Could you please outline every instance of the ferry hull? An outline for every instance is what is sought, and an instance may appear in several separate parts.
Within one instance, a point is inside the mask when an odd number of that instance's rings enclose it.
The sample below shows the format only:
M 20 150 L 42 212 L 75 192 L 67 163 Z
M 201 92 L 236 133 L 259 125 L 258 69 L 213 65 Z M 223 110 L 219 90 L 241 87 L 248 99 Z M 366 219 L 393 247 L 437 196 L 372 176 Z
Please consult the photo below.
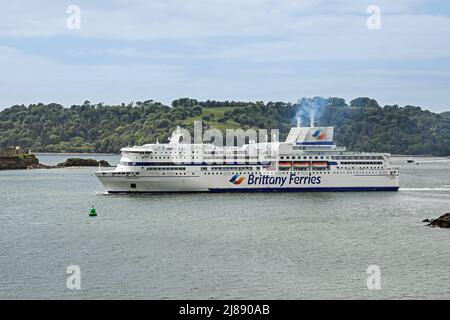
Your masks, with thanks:
M 285 172 L 275 173 L 270 175 L 264 174 L 239 174 L 205 175 L 181 177 L 177 176 L 136 176 L 116 177 L 104 172 L 95 173 L 108 193 L 159 193 L 182 192 L 214 192 L 218 193 L 239 192 L 330 192 L 353 191 L 397 191 L 399 187 L 398 175 L 359 175 L 333 174 L 301 174 Z

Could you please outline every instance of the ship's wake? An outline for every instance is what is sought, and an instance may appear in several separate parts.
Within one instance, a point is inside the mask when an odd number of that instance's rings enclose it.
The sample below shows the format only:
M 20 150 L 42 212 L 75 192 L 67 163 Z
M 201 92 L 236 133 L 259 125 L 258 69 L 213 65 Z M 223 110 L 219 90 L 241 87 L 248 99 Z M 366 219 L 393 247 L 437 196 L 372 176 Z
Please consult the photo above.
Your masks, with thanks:
M 438 187 L 436 188 L 399 188 L 399 191 L 450 191 L 450 187 Z
M 415 161 L 419 163 L 445 163 L 450 162 L 450 159 L 440 159 L 424 160 L 416 159 Z
M 106 191 L 95 191 L 95 195 L 108 195 L 110 194 Z

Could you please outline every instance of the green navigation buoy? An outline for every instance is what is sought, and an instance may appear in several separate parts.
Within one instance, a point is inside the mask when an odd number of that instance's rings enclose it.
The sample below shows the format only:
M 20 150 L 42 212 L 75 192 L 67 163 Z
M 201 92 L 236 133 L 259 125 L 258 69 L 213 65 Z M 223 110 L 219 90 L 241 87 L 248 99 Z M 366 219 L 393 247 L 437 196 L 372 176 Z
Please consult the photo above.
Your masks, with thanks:
M 93 217 L 97 216 L 96 210 L 93 204 L 91 210 L 90 208 L 89 216 Z

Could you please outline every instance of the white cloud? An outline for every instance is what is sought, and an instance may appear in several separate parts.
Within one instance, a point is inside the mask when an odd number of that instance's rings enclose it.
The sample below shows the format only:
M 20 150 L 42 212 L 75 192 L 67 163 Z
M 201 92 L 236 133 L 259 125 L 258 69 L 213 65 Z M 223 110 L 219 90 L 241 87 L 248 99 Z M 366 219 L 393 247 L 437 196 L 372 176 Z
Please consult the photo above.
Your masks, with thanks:
M 7 107 L 14 104 L 25 104 L 41 102 L 45 103 L 56 102 L 68 105 L 81 103 L 86 99 L 99 102 L 118 103 L 170 96 L 174 93 L 181 93 L 176 88 L 181 88 L 186 79 L 183 70 L 177 67 L 163 64 L 156 65 L 119 65 L 115 64 L 93 65 L 73 65 L 61 64 L 45 58 L 26 54 L 14 48 L 0 47 L 0 69 L 2 73 L 0 80 L 0 87 L 1 107 Z
M 14 104 L 45 103 L 55 102 L 67 105 L 82 103 L 86 99 L 92 102 L 118 103 L 151 99 L 168 103 L 179 97 L 194 97 L 200 99 L 237 100 L 294 101 L 302 96 L 338 96 L 350 99 L 359 96 L 370 96 L 378 99 L 381 104 L 417 104 L 443 111 L 448 105 L 442 104 L 448 97 L 446 85 L 450 77 L 444 72 L 433 74 L 433 70 L 403 70 L 384 72 L 377 70 L 349 70 L 345 72 L 337 70 L 318 70 L 321 72 L 292 72 L 288 66 L 278 68 L 250 66 L 240 70 L 235 68 L 214 69 L 205 74 L 188 74 L 184 68 L 167 65 L 68 65 L 60 64 L 44 58 L 29 55 L 12 48 L 0 47 L 0 55 L 6 59 L 0 59 L 0 68 L 3 72 L 0 81 L 1 108 L 10 106 Z M 428 77 L 426 81 L 420 79 Z
M 342 16 L 366 17 L 366 7 L 373 1 L 337 0 L 333 1 L 313 0 L 153 0 L 115 1 L 99 2 L 83 0 L 75 1 L 81 8 L 82 25 L 81 30 L 67 30 L 65 21 L 67 17 L 66 6 L 58 0 L 44 2 L 26 1 L 19 5 L 15 2 L 1 3 L 0 8 L 2 15 L 0 21 L 0 36 L 32 36 L 71 35 L 85 37 L 96 37 L 125 40 L 189 39 L 210 37 L 273 36 L 285 36 L 298 35 L 304 32 L 320 33 L 329 32 L 334 26 L 341 28 L 345 23 L 337 23 Z M 382 9 L 383 14 L 408 13 L 412 7 L 423 1 L 413 0 L 398 0 L 394 1 L 378 0 L 377 3 Z M 331 18 L 315 20 L 315 16 L 327 15 Z M 331 20 L 333 24 L 328 24 L 326 20 Z
M 411 8 L 421 5 L 423 0 L 376 1 L 382 9 L 382 31 L 369 31 L 366 27 L 367 15 L 365 11 L 371 1 L 360 1 L 340 0 L 330 1 L 308 0 L 192 0 L 136 0 L 107 2 L 79 1 L 82 14 L 81 30 L 67 30 L 65 22 L 67 16 L 64 6 L 58 1 L 51 1 L 43 5 L 33 1 L 21 6 L 14 3 L 1 3 L 0 36 L 27 37 L 67 35 L 85 38 L 149 41 L 172 40 L 184 43 L 195 43 L 206 46 L 213 40 L 220 43 L 219 39 L 226 37 L 241 40 L 243 44 L 224 49 L 219 43 L 214 46 L 215 52 L 197 53 L 198 58 L 254 59 L 258 61 L 285 60 L 397 59 L 423 59 L 450 56 L 450 42 L 442 39 L 450 39 L 450 18 L 445 16 L 420 15 L 411 13 Z M 112 48 L 108 53 L 113 55 L 144 56 L 149 55 L 134 48 Z M 159 56 L 154 51 L 149 57 Z
M 117 46 L 102 45 L 75 49 L 84 52 L 89 64 L 66 64 L 37 56 L 30 50 L 28 54 L 14 48 L 0 47 L 0 67 L 3 76 L 0 80 L 0 92 L 2 107 L 17 103 L 48 102 L 54 101 L 66 104 L 79 103 L 85 100 L 111 102 L 134 101 L 150 98 L 168 103 L 172 99 L 185 96 L 209 99 L 294 100 L 301 96 L 315 95 L 353 97 L 364 95 L 379 98 L 381 103 L 418 103 L 438 107 L 450 99 L 448 91 L 442 84 L 448 78 L 445 71 L 415 68 L 414 61 L 450 57 L 450 18 L 446 16 L 418 14 L 418 9 L 426 3 L 422 0 L 381 0 L 373 1 L 335 0 L 161 0 L 99 1 L 77 0 L 72 3 L 81 6 L 81 30 L 67 30 L 66 25 L 66 8 L 69 3 L 54 0 L 45 2 L 27 1 L 1 1 L 0 6 L 0 38 L 39 39 L 58 36 L 100 40 L 110 39 L 119 41 Z M 336 68 L 327 72 L 310 70 L 303 74 L 291 70 L 288 65 L 307 61 L 323 62 L 329 67 L 332 60 L 337 67 L 341 62 L 350 63 L 356 68 L 346 71 Z M 366 6 L 376 3 L 382 9 L 382 30 L 372 31 L 366 29 Z M 366 64 L 371 60 L 381 63 L 392 60 L 396 63 L 411 60 L 408 70 L 388 70 L 382 67 L 376 70 Z M 115 63 L 101 64 L 88 59 L 91 52 L 97 57 L 103 55 L 114 58 Z M 151 46 L 161 40 L 172 43 L 167 46 Z M 133 58 L 140 59 L 141 65 L 129 63 Z M 165 63 L 154 63 L 156 59 Z

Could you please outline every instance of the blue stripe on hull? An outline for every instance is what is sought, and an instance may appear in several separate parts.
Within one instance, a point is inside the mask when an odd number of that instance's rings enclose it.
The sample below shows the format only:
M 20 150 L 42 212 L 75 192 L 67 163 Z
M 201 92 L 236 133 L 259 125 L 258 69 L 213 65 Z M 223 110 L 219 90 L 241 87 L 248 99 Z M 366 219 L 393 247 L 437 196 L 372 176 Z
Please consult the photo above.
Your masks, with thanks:
M 313 188 L 210 188 L 209 190 L 212 192 L 330 192 L 353 191 L 398 191 L 399 187 L 317 187 Z
M 399 187 L 318 187 L 314 188 L 210 188 L 209 192 L 216 193 L 241 193 L 264 192 L 347 192 L 370 191 L 398 191 Z M 160 194 L 179 193 L 203 193 L 208 191 L 106 191 L 110 194 L 147 194 L 156 193 Z
M 172 194 L 176 193 L 180 194 L 199 193 L 208 193 L 208 191 L 107 191 L 108 194 Z

